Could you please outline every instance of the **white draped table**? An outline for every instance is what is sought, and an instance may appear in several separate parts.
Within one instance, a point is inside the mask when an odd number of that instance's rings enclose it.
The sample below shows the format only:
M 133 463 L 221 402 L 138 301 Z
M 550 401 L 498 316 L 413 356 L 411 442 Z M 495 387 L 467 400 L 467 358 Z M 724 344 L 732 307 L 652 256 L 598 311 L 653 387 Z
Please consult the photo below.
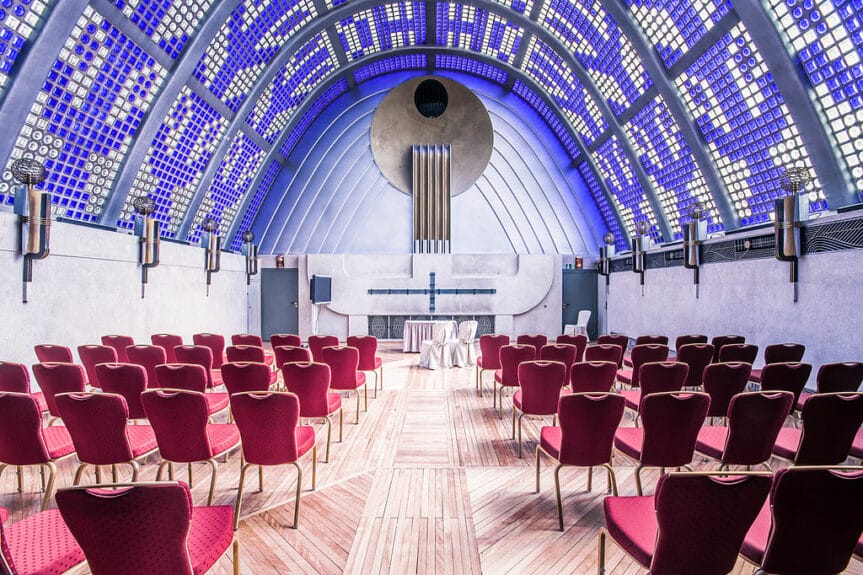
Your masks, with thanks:
M 453 320 L 439 321 L 441 320 L 407 320 L 404 325 L 403 348 L 403 352 L 420 352 L 421 345 L 423 340 L 430 340 L 433 338 L 434 326 L 437 324 L 444 324 L 448 326 L 448 331 L 447 340 L 457 338 L 457 322 Z

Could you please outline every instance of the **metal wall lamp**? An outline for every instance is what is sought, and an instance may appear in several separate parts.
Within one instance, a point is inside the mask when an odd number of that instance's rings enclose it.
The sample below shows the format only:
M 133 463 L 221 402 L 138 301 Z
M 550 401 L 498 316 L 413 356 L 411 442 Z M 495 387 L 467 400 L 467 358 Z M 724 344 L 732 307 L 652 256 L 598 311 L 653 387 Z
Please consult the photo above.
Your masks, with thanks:
M 220 271 L 221 245 L 221 237 L 218 236 L 218 224 L 215 219 L 208 217 L 202 221 L 201 226 L 205 233 L 202 238 L 202 244 L 205 249 L 205 268 L 206 274 L 207 296 L 209 295 L 209 288 L 212 274 Z
M 683 230 L 684 237 L 683 240 L 683 264 L 685 268 L 693 270 L 693 282 L 696 287 L 696 298 L 699 298 L 700 280 L 699 274 L 702 257 L 702 242 L 706 239 L 707 227 L 707 222 L 703 220 L 704 211 L 701 203 L 696 201 L 689 206 L 688 214 L 690 221 L 684 225 Z
M 32 282 L 33 261 L 43 259 L 49 255 L 51 215 L 51 195 L 35 188 L 47 178 L 46 169 L 41 162 L 28 158 L 21 158 L 14 161 L 11 167 L 12 176 L 19 182 L 26 185 L 26 189 L 16 191 L 14 202 L 14 212 L 21 217 L 21 252 L 24 256 L 23 271 L 22 302 L 28 303 L 27 284 Z
M 788 195 L 775 201 L 774 235 L 775 239 L 775 256 L 778 260 L 790 263 L 790 281 L 793 285 L 793 301 L 798 302 L 798 261 L 801 254 L 800 243 L 800 223 L 808 219 L 809 201 L 807 194 L 799 194 L 812 179 L 807 168 L 803 167 L 792 167 L 786 169 L 779 179 L 780 186 Z
M 139 237 L 139 262 L 141 266 L 141 298 L 145 298 L 145 287 L 148 282 L 148 270 L 157 267 L 160 261 L 160 223 L 151 216 L 156 210 L 156 202 L 147 195 L 141 195 L 133 200 L 133 207 L 138 216 L 135 220 L 134 229 L 135 235 Z
M 258 273 L 258 246 L 252 243 L 255 237 L 253 232 L 250 230 L 246 230 L 241 236 L 243 241 L 242 252 L 245 256 L 247 282 L 249 286 L 251 282 L 251 277 Z

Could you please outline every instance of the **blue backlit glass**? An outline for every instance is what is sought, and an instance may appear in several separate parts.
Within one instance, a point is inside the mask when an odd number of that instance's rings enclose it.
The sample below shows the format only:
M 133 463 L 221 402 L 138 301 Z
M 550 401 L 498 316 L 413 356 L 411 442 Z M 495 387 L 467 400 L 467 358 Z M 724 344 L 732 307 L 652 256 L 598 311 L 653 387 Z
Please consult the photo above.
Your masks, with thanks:
M 516 94 L 538 113 L 549 127 L 555 134 L 571 158 L 576 160 L 580 155 L 580 151 L 575 140 L 558 114 L 538 95 L 526 84 L 520 80 L 515 80 L 512 91 Z
M 114 4 L 142 31 L 150 37 L 169 56 L 176 59 L 190 39 L 199 23 L 203 20 L 213 0 L 114 0 Z
M 427 58 L 425 54 L 408 54 L 396 56 L 380 58 L 369 64 L 359 67 L 354 73 L 355 80 L 359 84 L 377 76 L 408 70 L 421 70 L 426 68 L 427 64 Z
M 504 70 L 495 66 L 470 58 L 445 54 L 439 54 L 435 56 L 436 69 L 439 69 L 460 71 L 484 78 L 500 85 L 504 85 L 508 81 L 509 74 Z
M 436 32 L 438 45 L 456 47 L 481 53 L 493 59 L 509 63 L 514 62 L 524 31 L 518 26 L 495 14 L 473 6 L 446 2 L 438 2 L 436 10 Z
M 231 242 L 230 249 L 235 250 L 239 250 L 242 244 L 242 234 L 250 228 L 259 209 L 264 199 L 269 192 L 280 170 L 280 166 L 278 162 L 274 160 L 269 163 L 247 207 L 242 220 L 237 229 Z
M 0 5 L 0 97 L 4 93 L 13 67 L 21 53 L 22 49 L 26 46 L 34 31 L 41 23 L 47 8 L 52 4 L 54 0 L 5 0 Z M 4 194 L 0 193 L 1 200 Z
M 426 15 L 424 2 L 385 4 L 364 10 L 336 22 L 335 29 L 349 61 L 355 60 L 379 52 L 402 47 L 426 44 Z
M 628 237 L 622 230 L 618 222 L 615 211 L 608 201 L 605 194 L 596 178 L 595 172 L 586 160 L 578 164 L 578 169 L 599 209 L 605 223 L 609 231 L 613 232 L 615 239 L 615 245 L 618 251 L 623 251 L 629 249 L 627 242 Z

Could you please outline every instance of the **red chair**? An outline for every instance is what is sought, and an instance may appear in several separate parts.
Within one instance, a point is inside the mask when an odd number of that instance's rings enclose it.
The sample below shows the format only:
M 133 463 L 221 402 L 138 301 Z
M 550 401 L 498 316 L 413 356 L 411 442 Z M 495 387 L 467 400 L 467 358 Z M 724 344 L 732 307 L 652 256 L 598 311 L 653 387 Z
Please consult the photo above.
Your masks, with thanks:
M 232 346 L 251 346 L 258 347 L 262 349 L 264 348 L 263 341 L 260 336 L 252 334 L 235 334 L 231 336 Z M 265 352 L 265 358 L 264 363 L 272 368 L 274 361 L 273 355 Z M 228 361 L 232 361 L 228 356 Z
M 356 348 L 359 352 L 359 360 L 358 371 L 371 372 L 375 374 L 375 397 L 377 397 L 378 383 L 383 390 L 383 382 L 382 359 L 376 355 L 378 345 L 378 341 L 376 337 L 368 335 L 356 335 L 347 337 L 347 346 Z
M 640 389 L 621 392 L 625 399 L 625 406 L 637 413 L 643 397 L 650 394 L 681 391 L 687 379 L 688 369 L 687 364 L 679 362 L 652 362 L 641 365 L 639 377 Z
M 313 362 L 322 362 L 321 350 L 326 347 L 335 347 L 339 346 L 339 341 L 337 336 L 329 335 L 313 335 L 308 337 L 308 347 L 312 355 Z
M 276 384 L 278 380 L 278 372 L 274 372 L 270 367 L 274 360 L 271 356 L 269 364 L 266 360 L 267 356 L 262 347 L 243 345 L 233 345 L 227 347 L 225 352 L 228 362 L 237 363 L 259 363 L 268 368 L 270 385 Z M 224 381 L 224 363 L 221 372 L 223 383 Z
M 152 575 L 157 574 L 190 575 L 207 573 L 229 547 L 233 546 L 234 575 L 239 575 L 239 546 L 234 534 L 235 518 L 231 506 L 193 507 L 190 489 L 185 483 L 161 482 L 130 485 L 124 484 L 109 486 L 113 489 L 72 488 L 60 490 L 57 495 L 58 508 L 69 529 L 80 544 L 93 575 Z
M 207 506 L 212 505 L 218 473 L 216 458 L 226 454 L 238 447 L 240 439 L 238 428 L 233 424 L 208 424 L 208 408 L 205 394 L 200 392 L 172 389 L 154 389 L 145 392 L 142 396 L 142 402 L 148 418 L 155 434 L 161 459 L 156 479 L 160 480 L 165 467 L 174 463 L 187 464 L 190 472 L 189 483 L 193 484 L 191 463 L 206 462 L 211 467 L 211 478 Z
M 758 346 L 750 344 L 728 344 L 723 346 L 718 355 L 719 362 L 725 362 L 746 363 L 753 364 L 757 358 Z
M 696 344 L 708 344 L 708 338 L 706 335 L 696 334 L 690 334 L 688 335 L 684 335 L 678 336 L 675 340 L 675 350 L 679 353 L 680 349 L 685 345 Z
M 236 393 L 251 391 L 265 392 L 269 390 L 273 382 L 272 371 L 264 364 L 260 362 L 229 362 L 223 364 L 222 369 L 223 382 L 229 395 Z
M 0 392 L 22 393 L 33 396 L 37 403 L 41 412 L 48 411 L 48 405 L 43 392 L 32 393 L 30 389 L 30 378 L 26 365 L 17 363 L 0 361 Z
M 544 361 L 557 361 L 563 363 L 566 367 L 566 371 L 564 385 L 567 385 L 570 380 L 570 372 L 572 365 L 577 361 L 578 352 L 578 348 L 571 344 L 547 344 L 538 350 L 537 359 Z
M 0 477 L 7 466 L 18 466 L 18 489 L 20 493 L 23 489 L 22 467 L 37 465 L 49 470 L 47 484 L 43 484 L 44 490 L 42 509 L 46 509 L 51 499 L 57 470 L 55 462 L 70 456 L 75 452 L 71 437 L 65 427 L 57 426 L 43 428 L 41 424 L 42 413 L 35 399 L 29 394 L 5 392 L 0 392 Z
M 179 363 L 199 365 L 204 368 L 206 377 L 206 385 L 208 389 L 222 385 L 221 371 L 213 369 L 213 358 L 212 349 L 206 346 L 197 345 L 191 346 L 179 346 L 173 349 Z
M 119 362 L 128 363 L 129 361 L 126 352 L 127 347 L 135 345 L 133 337 L 122 335 L 106 335 L 101 338 L 102 345 L 111 347 L 116 351 L 118 360 Z
M 339 391 L 355 391 L 357 397 L 356 424 L 359 424 L 360 402 L 360 396 L 359 391 L 361 387 L 364 393 L 365 409 L 368 410 L 366 378 L 365 374 L 357 370 L 359 359 L 359 353 L 356 348 L 344 346 L 330 346 L 322 349 L 319 353 L 323 363 L 329 366 L 331 374 L 330 388 Z
M 725 575 L 733 570 L 746 533 L 766 499 L 771 486 L 771 478 L 768 473 L 671 473 L 660 478 L 654 495 L 645 497 L 606 497 L 603 507 L 607 527 L 600 529 L 598 551 L 599 573 L 606 573 L 605 541 L 608 536 L 633 559 L 652 574 L 676 574 Z
M 614 362 L 619 370 L 623 361 L 624 348 L 616 344 L 596 344 L 585 347 L 584 362 Z
M 62 417 L 56 404 L 55 399 L 58 394 L 70 392 L 84 392 L 86 387 L 86 375 L 82 366 L 72 363 L 43 363 L 33 365 L 33 374 L 43 392 L 46 405 L 50 414 L 49 425 Z
M 570 384 L 571 388 L 574 393 L 584 393 L 588 392 L 599 393 L 606 393 L 610 392 L 616 379 L 617 365 L 615 361 L 584 361 L 586 362 L 574 363 L 570 371 Z
M 840 465 L 848 458 L 856 434 L 863 423 L 863 393 L 830 393 L 814 395 L 803 408 L 803 429 L 784 427 L 780 430 L 773 449 L 773 455 L 799 465 Z
M 325 462 L 329 462 L 332 428 L 330 417 L 333 413 L 339 412 L 339 443 L 343 439 L 343 414 L 341 396 L 337 393 L 329 392 L 331 377 L 331 371 L 328 365 L 321 363 L 287 363 L 282 366 L 283 379 L 287 390 L 298 397 L 300 404 L 300 417 L 307 418 L 324 418 L 327 428 L 327 438 Z
M 177 389 L 201 392 L 206 392 L 208 383 L 206 371 L 203 366 L 195 364 L 165 364 L 156 367 L 156 377 L 158 388 Z M 225 393 L 211 393 L 205 393 L 209 414 L 212 415 L 227 408 L 229 404 L 229 395 Z
M 574 345 L 577 349 L 575 362 L 580 362 L 584 361 L 584 352 L 587 346 L 588 342 L 587 336 L 583 334 L 564 334 L 556 337 L 555 343 L 560 344 L 565 344 Z
M 686 381 L 684 383 L 684 388 L 698 388 L 702 386 L 703 373 L 705 368 L 710 365 L 714 350 L 712 345 L 705 343 L 694 343 L 692 344 L 685 344 L 677 349 L 677 361 L 688 365 L 689 369 Z
M 155 334 L 151 336 L 151 343 L 161 347 L 165 350 L 167 359 L 166 363 L 176 363 L 177 361 L 176 357 L 174 354 L 174 348 L 183 345 L 183 341 L 181 336 L 172 334 Z
M 632 364 L 632 369 L 622 369 L 618 370 L 617 379 L 633 388 L 639 386 L 640 368 L 644 363 L 661 362 L 665 362 L 668 357 L 669 350 L 666 345 L 656 344 L 642 344 L 634 347 L 631 354 Z
M 224 354 L 225 344 L 224 336 L 218 334 L 204 333 L 193 334 L 193 344 L 196 346 L 204 346 L 209 348 L 212 353 L 212 369 L 216 371 L 220 369 L 225 360 Z M 178 360 L 183 361 L 181 360 L 178 355 Z
M 558 402 L 562 394 L 567 394 L 563 388 L 566 384 L 567 366 L 562 362 L 541 360 L 521 362 L 518 366 L 518 375 L 519 389 L 514 392 L 512 399 L 513 406 L 512 415 L 512 438 L 516 440 L 516 411 L 518 411 L 518 457 L 522 458 L 522 420 L 525 415 L 534 416 L 546 416 L 553 415 L 556 423 Z
M 779 573 L 791 575 L 831 575 L 845 572 L 863 528 L 863 468 L 793 467 L 776 471 L 768 502 L 764 504 L 748 533 L 740 551 L 743 558 L 759 567 L 758 573 Z
M 274 334 L 270 336 L 270 342 L 273 349 L 277 347 L 283 346 L 302 347 L 302 340 L 298 335 L 290 334 Z
M 807 363 L 777 363 L 765 365 L 762 370 L 761 379 L 761 391 L 788 391 L 794 394 L 794 403 L 792 403 L 792 409 L 799 402 L 801 394 L 808 380 L 812 370 L 812 365 Z
M 641 470 L 646 467 L 675 468 L 688 466 L 692 460 L 699 431 L 706 416 L 710 400 L 708 394 L 697 392 L 668 392 L 644 396 L 639 407 L 642 423 L 642 428 L 620 427 L 615 434 L 614 443 L 619 452 L 638 462 L 635 475 L 638 496 L 642 494 Z
M 146 373 L 146 380 L 148 388 L 158 387 L 156 372 L 156 366 L 170 363 L 166 349 L 158 345 L 137 345 L 128 347 L 126 351 L 130 363 L 138 365 L 144 368 Z M 172 348 L 171 355 L 175 356 Z
M 611 344 L 620 346 L 624 353 L 629 345 L 629 336 L 622 334 L 605 334 L 599 336 L 596 341 L 597 344 L 602 345 L 606 345 Z M 622 363 L 623 359 L 621 357 L 621 363 L 619 368 Z
M 486 371 L 494 371 L 501 369 L 499 353 L 500 348 L 506 345 L 509 345 L 510 339 L 508 335 L 496 334 L 484 334 L 479 339 L 480 351 L 481 357 L 477 358 L 476 371 L 476 386 L 480 393 L 480 397 L 483 397 L 482 374 Z
M 863 428 L 856 433 L 851 449 L 850 455 L 860 460 L 863 460 Z
M 53 362 L 74 363 L 74 359 L 70 348 L 66 346 L 47 344 L 34 345 L 35 354 L 39 362 L 44 363 Z
M 56 396 L 55 400 L 71 437 L 80 463 L 74 477 L 73 485 L 78 485 L 87 465 L 93 465 L 96 469 L 96 482 L 101 483 L 100 466 L 110 465 L 116 482 L 116 465 L 125 464 L 132 468 L 132 482 L 137 480 L 140 467 L 139 462 L 157 450 L 156 439 L 152 428 L 148 425 L 128 425 L 128 410 L 124 399 L 120 395 L 104 393 L 65 393 Z
M 118 355 L 115 349 L 109 346 L 99 345 L 82 345 L 77 348 L 78 354 L 87 376 L 89 386 L 97 389 L 101 387 L 98 380 L 95 370 L 95 366 L 101 363 L 118 363 Z
M 714 356 L 711 362 L 715 363 L 719 361 L 719 354 L 723 346 L 731 344 L 745 344 L 745 337 L 736 335 L 725 335 L 723 336 L 714 336 L 711 341 L 711 343 L 714 347 Z
M 497 399 L 497 387 L 500 386 L 499 418 L 502 418 L 503 391 L 505 387 L 517 388 L 519 386 L 517 369 L 519 364 L 525 361 L 532 361 L 536 359 L 537 348 L 532 345 L 526 344 L 515 344 L 501 347 L 499 351 L 501 368 L 494 372 L 493 405 Z
M 728 426 L 704 426 L 699 433 L 696 448 L 698 452 L 721 462 L 721 469 L 733 465 L 743 465 L 748 466 L 763 465 L 770 471 L 768 463 L 779 431 L 793 404 L 793 395 L 788 392 L 778 392 L 752 392 L 738 394 L 732 398 L 727 412 Z
M 751 365 L 747 363 L 714 363 L 705 368 L 702 379 L 704 391 L 710 395 L 711 400 L 708 417 L 719 417 L 724 419 L 727 415 L 731 399 L 738 394 L 745 391 L 749 377 Z
M 592 473 L 594 465 L 606 467 L 610 490 L 617 496 L 617 485 L 612 462 L 612 454 L 614 434 L 621 420 L 624 409 L 624 401 L 621 395 L 607 393 L 576 393 L 560 397 L 558 411 L 560 427 L 541 427 L 540 442 L 536 449 L 536 493 L 540 493 L 540 457 L 541 453 L 558 462 L 555 471 L 555 486 L 558 510 L 559 530 L 564 531 L 563 514 L 559 474 L 562 467 L 567 466 L 588 467 L 588 492 L 592 486 Z
M 129 418 L 133 420 L 146 418 L 140 395 L 147 389 L 148 379 L 145 368 L 140 365 L 129 363 L 109 363 L 96 365 L 96 370 L 104 392 L 121 395 L 126 402 Z M 83 388 L 77 391 L 84 392 Z
M 857 362 L 842 362 L 821 365 L 816 376 L 816 393 L 836 393 L 840 392 L 851 393 L 858 391 L 863 380 L 863 363 Z M 804 404 L 813 394 L 803 389 L 796 405 L 796 409 L 802 410 Z
M 633 346 L 645 345 L 649 344 L 656 345 L 661 345 L 668 346 L 668 337 L 659 335 L 643 335 L 637 337 Z M 631 358 L 631 354 L 625 354 L 623 361 L 625 365 L 631 368 L 633 365 Z
M 537 355 L 540 349 L 548 343 L 548 337 L 542 334 L 524 334 L 517 336 L 516 343 L 520 345 L 533 345 L 536 350 Z
M 244 462 L 241 468 L 235 511 L 235 528 L 238 526 L 246 472 L 251 465 L 259 465 L 261 474 L 263 465 L 274 465 L 293 464 L 297 470 L 297 479 L 293 528 L 297 529 L 300 507 L 300 498 L 302 487 L 302 471 L 298 459 L 311 450 L 312 456 L 312 491 L 316 487 L 316 454 L 315 435 L 313 427 L 299 425 L 300 403 L 297 395 L 286 392 L 270 392 L 266 393 L 248 392 L 232 395 L 232 407 L 241 436 L 243 457 Z M 263 489 L 262 474 L 260 480 L 260 488 Z
M 279 369 L 286 363 L 297 362 L 313 362 L 311 351 L 307 348 L 296 346 L 279 346 L 274 349 L 276 364 Z
M 773 363 L 801 362 L 805 351 L 805 346 L 801 344 L 791 343 L 783 343 L 779 344 L 772 344 L 765 347 L 764 354 L 765 365 Z M 751 381 L 760 383 L 761 379 L 761 369 L 753 369 L 750 377 Z
M 4 509 L 0 508 L 0 571 L 12 575 L 64 573 L 83 562 L 85 557 L 83 552 L 63 520 L 59 511 L 55 509 L 44 511 L 31 515 L 16 523 L 6 524 L 7 516 Z

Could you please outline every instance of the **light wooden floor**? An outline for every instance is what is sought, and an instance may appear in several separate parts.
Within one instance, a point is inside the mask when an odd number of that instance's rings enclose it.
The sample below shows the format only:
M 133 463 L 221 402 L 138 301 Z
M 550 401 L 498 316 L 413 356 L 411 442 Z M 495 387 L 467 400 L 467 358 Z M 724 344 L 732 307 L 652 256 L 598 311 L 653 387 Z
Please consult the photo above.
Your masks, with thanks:
M 558 532 L 551 464 L 543 465 L 542 492 L 534 495 L 534 450 L 539 427 L 551 421 L 525 419 L 525 457 L 519 460 L 511 432 L 510 409 L 506 401 L 502 420 L 492 408 L 490 387 L 482 399 L 475 393 L 473 368 L 432 371 L 416 368 L 418 354 L 403 354 L 396 343 L 383 343 L 379 352 L 385 363 L 384 388 L 376 400 L 370 386 L 369 411 L 361 413 L 360 425 L 353 425 L 356 402 L 352 397 L 345 401 L 344 442 L 333 443 L 330 463 L 323 463 L 324 425 L 317 425 L 319 452 L 317 490 L 310 491 L 311 468 L 306 460 L 299 530 L 292 529 L 295 474 L 293 466 L 265 469 L 265 491 L 257 493 L 257 471 L 248 473 L 240 535 L 242 573 L 258 575 L 281 573 L 520 573 L 596 573 L 596 535 L 604 521 L 600 502 L 605 495 L 605 475 L 596 471 L 593 492 L 586 492 L 586 471 L 568 468 L 561 473 L 566 531 Z M 24 495 L 16 493 L 14 474 L 7 471 L 0 481 L 0 505 L 10 509 L 13 521 L 39 509 L 38 473 L 27 472 Z M 234 505 L 240 458 L 234 453 L 221 467 L 216 503 Z M 606 560 L 610 574 L 644 573 L 612 543 Z M 621 495 L 636 494 L 632 465 L 622 456 L 615 461 Z M 204 466 L 195 466 L 193 489 L 196 504 L 205 504 L 209 478 Z M 70 485 L 75 462 L 62 464 L 57 486 Z M 232 572 L 230 555 L 223 557 L 211 572 L 225 574 Z M 142 471 L 142 479 L 154 479 L 156 459 Z M 651 492 L 658 474 L 645 472 L 645 488 Z M 740 561 L 732 573 L 749 575 L 754 570 Z M 863 564 L 853 560 L 847 572 L 863 574 Z M 627 414 L 623 425 L 632 425 Z

